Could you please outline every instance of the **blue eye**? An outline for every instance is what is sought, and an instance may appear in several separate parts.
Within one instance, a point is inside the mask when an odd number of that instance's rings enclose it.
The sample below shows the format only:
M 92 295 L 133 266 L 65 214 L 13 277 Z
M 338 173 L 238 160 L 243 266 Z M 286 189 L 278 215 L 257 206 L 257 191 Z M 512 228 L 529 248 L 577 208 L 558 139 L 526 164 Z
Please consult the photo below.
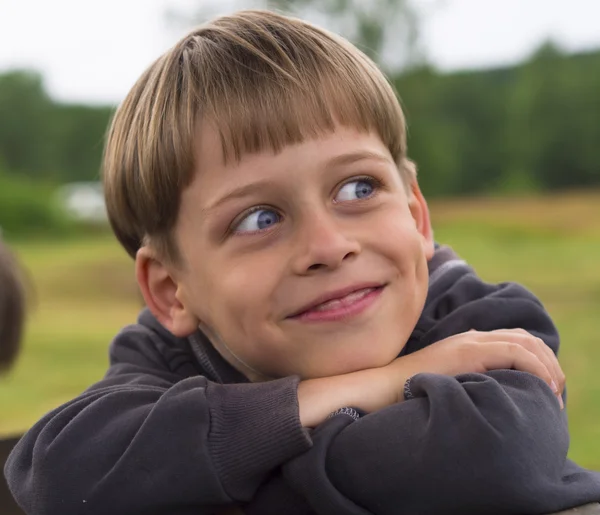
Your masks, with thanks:
M 359 180 L 351 181 L 343 185 L 343 186 L 339 191 L 335 199 L 337 201 L 347 201 L 367 198 L 373 195 L 375 188 L 373 181 L 363 179 Z
M 235 228 L 236 233 L 257 232 L 267 229 L 275 225 L 281 221 L 281 216 L 275 211 L 271 209 L 266 209 L 258 209 L 252 212 L 243 219 Z

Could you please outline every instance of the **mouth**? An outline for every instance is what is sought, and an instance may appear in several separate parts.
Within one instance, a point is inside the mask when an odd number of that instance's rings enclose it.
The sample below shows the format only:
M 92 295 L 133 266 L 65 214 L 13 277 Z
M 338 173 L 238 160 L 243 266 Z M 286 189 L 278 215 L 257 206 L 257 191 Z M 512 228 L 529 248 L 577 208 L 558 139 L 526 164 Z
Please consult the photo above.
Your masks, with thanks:
M 350 318 L 363 312 L 374 303 L 380 296 L 385 286 L 380 284 L 370 284 L 368 285 L 359 285 L 323 295 L 311 303 L 303 307 L 288 318 L 306 322 L 317 322 L 336 321 Z

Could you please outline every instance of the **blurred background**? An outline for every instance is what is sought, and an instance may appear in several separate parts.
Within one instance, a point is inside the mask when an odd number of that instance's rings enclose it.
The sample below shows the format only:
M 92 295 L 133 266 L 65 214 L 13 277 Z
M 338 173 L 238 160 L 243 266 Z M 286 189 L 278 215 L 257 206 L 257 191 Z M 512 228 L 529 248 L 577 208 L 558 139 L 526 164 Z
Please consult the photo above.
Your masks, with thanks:
M 214 15 L 250 7 L 272 7 L 293 12 L 347 36 L 381 64 L 399 92 L 409 123 L 409 155 L 418 163 L 421 186 L 429 200 L 438 241 L 450 244 L 488 281 L 521 281 L 542 299 L 562 334 L 560 359 L 568 378 L 571 457 L 584 466 L 600 470 L 600 21 L 600 3 L 593 0 L 282 0 L 278 1 L 106 0 L 91 3 L 74 0 L 0 0 L 0 225 L 4 241 L 14 250 L 28 277 L 30 314 L 21 353 L 13 370 L 0 376 L 0 438 L 23 432 L 45 412 L 70 399 L 101 377 L 106 369 L 108 344 L 120 328 L 134 320 L 141 306 L 131 262 L 107 228 L 98 170 L 106 127 L 115 108 L 144 69 L 195 24 Z

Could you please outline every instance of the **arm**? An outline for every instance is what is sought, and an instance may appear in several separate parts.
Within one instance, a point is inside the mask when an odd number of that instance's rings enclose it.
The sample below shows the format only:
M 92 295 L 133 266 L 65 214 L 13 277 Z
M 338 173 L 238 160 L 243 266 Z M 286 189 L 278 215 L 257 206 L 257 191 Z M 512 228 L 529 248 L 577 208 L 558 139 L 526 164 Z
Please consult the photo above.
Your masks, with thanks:
M 279 465 L 310 447 L 310 438 L 298 419 L 297 378 L 287 378 L 267 383 L 223 385 L 210 382 L 202 377 L 175 373 L 169 369 L 153 345 L 154 332 L 147 331 L 142 339 L 138 328 L 134 338 L 127 330 L 118 337 L 111 351 L 111 366 L 106 378 L 72 401 L 49 413 L 26 434 L 9 457 L 5 471 L 9 485 L 17 500 L 29 515 L 60 513 L 64 515 L 79 513 L 98 514 L 165 513 L 172 515 L 211 513 L 211 507 L 250 499 L 268 474 Z
M 74 400 L 49 413 L 28 432 L 15 449 L 6 465 L 6 474 L 12 493 L 30 515 L 59 512 L 63 514 L 79 513 L 85 503 L 86 513 L 129 513 L 162 508 L 172 515 L 185 513 L 192 505 L 197 513 L 209 513 L 215 508 L 251 500 L 259 487 L 280 465 L 311 447 L 311 439 L 303 426 L 317 425 L 332 411 L 356 400 L 367 411 L 374 411 L 395 402 L 406 376 L 396 369 L 393 375 L 381 376 L 381 370 L 367 370 L 336 377 L 308 380 L 299 385 L 296 377 L 255 384 L 216 384 L 196 375 L 194 369 L 185 370 L 178 358 L 170 360 L 178 365 L 172 370 L 161 353 L 157 333 L 136 325 L 120 335 L 111 348 L 111 366 L 105 378 Z
M 551 391 L 544 382 L 528 374 L 515 371 L 495 371 L 488 374 L 467 374 L 456 377 L 428 374 L 416 375 L 409 383 L 410 399 L 355 420 L 345 415 L 339 415 L 326 421 L 313 432 L 313 448 L 284 464 L 282 475 L 265 484 L 243 512 L 249 515 L 274 513 L 293 502 L 297 514 L 357 515 L 411 513 L 464 514 L 495 513 L 541 513 L 554 510 L 579 494 L 577 501 L 586 502 L 585 489 L 562 481 L 568 445 L 568 435 L 565 417 Z
M 409 382 L 412 399 L 389 407 L 353 422 L 330 422 L 313 434 L 314 448 L 284 465 L 284 474 L 291 487 L 305 497 L 317 513 L 397 513 L 398 507 L 407 513 L 480 513 L 490 506 L 499 513 L 541 513 L 554 509 L 572 493 L 561 480 L 568 447 L 568 434 L 564 415 L 547 385 L 529 374 L 513 371 L 495 371 L 488 374 L 467 374 L 456 377 L 426 374 L 417 375 Z
M 275 507 L 289 504 L 289 489 L 274 473 L 279 466 L 310 447 L 311 441 L 303 425 L 317 425 L 333 410 L 355 402 L 366 411 L 376 411 L 398 400 L 402 384 L 413 372 L 408 363 L 419 369 L 438 366 L 429 357 L 419 366 L 417 358 L 430 350 L 399 359 L 384 369 L 366 370 L 342 376 L 304 381 L 298 386 L 297 379 L 290 378 L 264 383 L 223 385 L 210 382 L 179 366 L 177 374 L 171 371 L 151 341 L 155 334 L 147 330 L 145 339 L 131 338 L 127 331 L 118 338 L 111 355 L 112 365 L 105 379 L 74 400 L 44 417 L 20 442 L 8 462 L 6 472 L 10 487 L 29 514 L 52 513 L 60 507 L 61 514 L 79 513 L 84 503 L 87 513 L 127 513 L 162 508 L 170 514 L 185 513 L 193 506 L 197 513 L 210 513 L 213 508 L 251 501 L 261 483 L 267 482 L 269 496 L 259 491 L 256 500 L 271 499 L 269 506 Z M 449 344 L 440 349 L 441 365 L 453 367 Z M 485 358 L 487 346 L 476 343 L 470 346 Z M 522 355 L 531 357 L 541 365 L 531 353 L 520 347 Z M 459 364 L 469 370 L 473 365 L 461 359 Z M 296 499 L 293 504 L 298 510 L 303 504 Z M 464 335 L 470 339 L 486 335 Z

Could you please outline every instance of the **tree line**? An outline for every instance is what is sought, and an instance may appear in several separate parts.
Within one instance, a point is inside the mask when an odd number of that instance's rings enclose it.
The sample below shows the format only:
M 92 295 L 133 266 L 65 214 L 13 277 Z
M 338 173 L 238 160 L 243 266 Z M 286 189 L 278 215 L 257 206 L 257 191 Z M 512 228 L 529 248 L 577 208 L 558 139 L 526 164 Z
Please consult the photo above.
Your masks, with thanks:
M 409 155 L 418 163 L 421 185 L 428 196 L 448 196 L 543 191 L 567 188 L 584 188 L 600 185 L 600 51 L 570 55 L 565 54 L 550 44 L 545 44 L 527 61 L 517 66 L 497 69 L 450 73 L 441 73 L 425 65 L 404 72 L 392 78 L 406 113 L 409 131 Z M 41 74 L 18 70 L 0 74 L 0 190 L 16 183 L 54 185 L 67 182 L 98 180 L 104 136 L 115 106 L 71 105 L 55 101 L 46 92 Z

